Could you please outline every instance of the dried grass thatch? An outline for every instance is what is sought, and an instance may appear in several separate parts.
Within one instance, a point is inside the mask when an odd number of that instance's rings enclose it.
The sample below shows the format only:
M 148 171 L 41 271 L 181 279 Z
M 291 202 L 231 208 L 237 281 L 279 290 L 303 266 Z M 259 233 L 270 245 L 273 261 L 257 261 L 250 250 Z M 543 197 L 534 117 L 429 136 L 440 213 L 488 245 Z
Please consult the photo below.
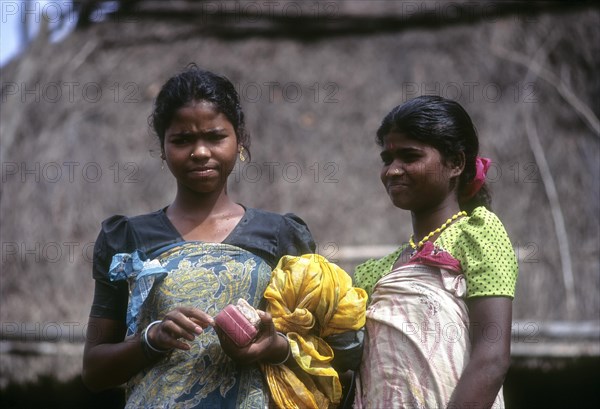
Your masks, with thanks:
M 382 117 L 394 106 L 420 93 L 437 93 L 460 100 L 471 114 L 479 130 L 483 153 L 496 161 L 492 187 L 495 207 L 519 252 L 520 274 L 513 316 L 522 320 L 594 320 L 599 315 L 599 158 L 600 30 L 598 9 L 520 15 L 516 14 L 431 28 L 419 25 L 366 33 L 318 36 L 307 41 L 291 36 L 254 35 L 250 27 L 244 36 L 211 35 L 193 20 L 167 21 L 157 16 L 104 22 L 72 35 L 60 44 L 38 45 L 3 70 L 1 126 L 2 188 L 1 214 L 2 268 L 0 321 L 7 324 L 38 323 L 42 329 L 50 323 L 69 323 L 81 335 L 92 297 L 91 249 L 102 220 L 115 213 L 133 215 L 157 209 L 171 203 L 175 185 L 167 171 L 163 171 L 147 121 L 154 95 L 164 81 L 191 61 L 229 77 L 239 88 L 252 137 L 252 165 L 237 169 L 230 182 L 230 194 L 240 203 L 279 212 L 293 211 L 307 221 L 318 243 L 318 252 L 335 260 L 340 246 L 372 244 L 391 245 L 408 239 L 410 216 L 392 207 L 379 181 L 380 162 L 373 135 Z M 570 256 L 570 272 L 565 272 L 564 243 Z M 547 162 L 547 173 L 541 173 L 540 156 Z M 542 150 L 531 150 L 536 137 Z M 562 217 L 565 230 L 555 228 Z

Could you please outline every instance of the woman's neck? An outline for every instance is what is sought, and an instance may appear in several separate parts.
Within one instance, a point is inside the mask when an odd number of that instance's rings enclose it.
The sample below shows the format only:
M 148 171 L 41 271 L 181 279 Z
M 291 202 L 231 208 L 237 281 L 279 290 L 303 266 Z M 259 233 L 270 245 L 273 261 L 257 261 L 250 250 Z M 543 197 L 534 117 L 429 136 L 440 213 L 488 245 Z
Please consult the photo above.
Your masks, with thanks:
M 174 216 L 176 215 L 188 219 L 194 219 L 200 221 L 208 218 L 213 215 L 223 213 L 237 206 L 229 197 L 225 189 L 213 194 L 200 194 L 179 186 L 176 196 L 173 202 L 169 207 L 169 213 Z
M 166 214 L 170 221 L 184 240 L 220 243 L 228 237 L 243 216 L 245 211 L 243 207 L 233 202 L 227 195 L 225 189 L 217 194 L 201 194 L 179 187 L 176 197 L 172 205 L 167 209 Z
M 434 208 L 419 212 L 412 212 L 412 221 L 414 236 L 414 241 L 417 242 L 433 231 L 438 228 L 450 218 L 461 211 L 457 201 L 451 201 Z M 437 238 L 437 235 L 432 238 Z

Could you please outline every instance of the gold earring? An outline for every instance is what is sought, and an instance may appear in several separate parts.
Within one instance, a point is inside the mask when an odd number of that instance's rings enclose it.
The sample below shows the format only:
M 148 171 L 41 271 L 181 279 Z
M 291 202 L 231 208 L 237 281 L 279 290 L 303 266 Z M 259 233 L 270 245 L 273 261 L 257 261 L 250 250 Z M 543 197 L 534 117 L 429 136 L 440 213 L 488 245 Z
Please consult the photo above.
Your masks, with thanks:
M 243 146 L 242 146 L 239 151 L 239 158 L 241 162 L 245 162 L 246 159 L 244 155 L 243 156 L 244 148 Z

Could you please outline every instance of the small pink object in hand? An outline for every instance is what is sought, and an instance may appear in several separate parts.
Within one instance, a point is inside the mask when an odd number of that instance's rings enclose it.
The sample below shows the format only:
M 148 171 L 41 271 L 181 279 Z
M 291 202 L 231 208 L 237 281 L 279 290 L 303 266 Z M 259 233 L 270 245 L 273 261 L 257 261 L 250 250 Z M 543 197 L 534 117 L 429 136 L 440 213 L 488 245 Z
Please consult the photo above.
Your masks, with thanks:
M 260 323 L 260 318 L 256 310 L 243 299 L 239 299 L 236 305 L 230 304 L 225 307 L 214 319 L 216 325 L 239 347 L 244 347 L 251 343 L 256 337 L 258 333 L 258 327 Z

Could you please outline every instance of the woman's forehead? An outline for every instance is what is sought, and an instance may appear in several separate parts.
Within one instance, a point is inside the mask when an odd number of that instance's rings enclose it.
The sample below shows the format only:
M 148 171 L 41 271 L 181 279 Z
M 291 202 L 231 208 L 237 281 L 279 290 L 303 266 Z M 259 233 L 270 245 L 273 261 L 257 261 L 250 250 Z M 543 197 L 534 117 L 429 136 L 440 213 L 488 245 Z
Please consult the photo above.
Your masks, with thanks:
M 408 148 L 421 149 L 431 146 L 415 139 L 408 137 L 405 133 L 398 131 L 391 131 L 383 137 L 383 146 L 385 150 L 408 149 Z

